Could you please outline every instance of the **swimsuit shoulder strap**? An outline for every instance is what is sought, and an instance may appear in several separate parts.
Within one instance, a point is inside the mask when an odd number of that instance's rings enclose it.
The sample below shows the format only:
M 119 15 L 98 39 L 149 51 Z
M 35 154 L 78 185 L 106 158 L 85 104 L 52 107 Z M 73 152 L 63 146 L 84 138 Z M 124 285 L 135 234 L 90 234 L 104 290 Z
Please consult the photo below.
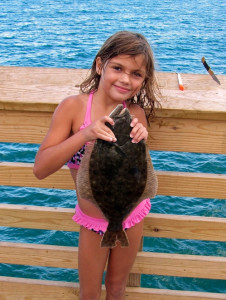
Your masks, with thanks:
M 89 94 L 89 98 L 88 99 L 86 112 L 84 122 L 80 129 L 84 128 L 89 125 L 91 124 L 91 111 L 93 96 L 94 92 L 92 92 Z M 127 106 L 126 107 L 126 103 L 124 100 L 123 105 L 123 107 L 126 108 Z
M 91 111 L 93 96 L 94 92 L 92 92 L 89 94 L 88 103 L 87 101 L 87 106 L 86 113 L 84 121 L 83 126 L 87 126 L 91 124 Z

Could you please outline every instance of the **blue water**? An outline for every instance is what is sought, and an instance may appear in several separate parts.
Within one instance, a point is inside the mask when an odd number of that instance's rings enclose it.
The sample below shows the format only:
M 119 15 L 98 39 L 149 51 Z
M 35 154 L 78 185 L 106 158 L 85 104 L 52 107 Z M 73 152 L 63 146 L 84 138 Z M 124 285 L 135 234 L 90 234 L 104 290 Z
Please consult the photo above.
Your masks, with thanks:
M 99 48 L 108 36 L 119 30 L 126 30 L 139 31 L 145 35 L 153 48 L 157 70 L 169 72 L 194 73 L 207 74 L 201 62 L 201 57 L 204 56 L 216 74 L 226 74 L 225 67 L 225 45 L 226 5 L 224 0 L 213 1 L 207 0 L 197 0 L 181 1 L 177 0 L 149 1 L 132 0 L 118 1 L 70 1 L 48 0 L 44 1 L 18 0 L 1 0 L 0 7 L 0 66 L 27 66 L 73 68 L 89 68 L 95 55 Z M 151 151 L 154 165 L 157 170 L 168 170 L 215 173 L 226 174 L 226 155 L 199 154 Z M 157 213 L 226 217 L 226 201 L 218 199 L 207 199 L 184 197 L 169 197 L 157 196 L 152 202 L 152 212 Z M 76 200 L 74 191 L 45 189 L 8 187 L 2 186 L 0 194 L 0 203 L 69 207 L 74 208 Z M 144 238 L 144 251 L 165 252 L 186 254 L 226 256 L 226 250 L 225 243 L 170 239 Z M 78 242 L 78 234 L 67 232 L 17 229 L 1 227 L 0 230 L 1 240 L 18 242 L 76 246 Z M 159 276 L 142 276 L 142 286 L 146 287 L 226 293 L 226 286 L 225 281 Z M 0 264 L 0 275 L 13 276 L 53 280 L 78 281 L 77 271 L 73 270 Z M 33 162 L 38 145 L 6 143 L 0 143 L 0 161 Z

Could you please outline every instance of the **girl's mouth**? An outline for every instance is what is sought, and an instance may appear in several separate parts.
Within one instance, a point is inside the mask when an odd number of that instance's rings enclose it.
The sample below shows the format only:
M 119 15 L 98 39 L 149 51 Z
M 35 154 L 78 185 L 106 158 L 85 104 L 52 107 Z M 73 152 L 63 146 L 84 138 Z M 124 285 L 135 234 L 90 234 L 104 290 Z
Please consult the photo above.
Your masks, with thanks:
M 115 85 L 115 88 L 121 93 L 126 93 L 130 92 L 130 89 L 126 88 L 121 86 Z

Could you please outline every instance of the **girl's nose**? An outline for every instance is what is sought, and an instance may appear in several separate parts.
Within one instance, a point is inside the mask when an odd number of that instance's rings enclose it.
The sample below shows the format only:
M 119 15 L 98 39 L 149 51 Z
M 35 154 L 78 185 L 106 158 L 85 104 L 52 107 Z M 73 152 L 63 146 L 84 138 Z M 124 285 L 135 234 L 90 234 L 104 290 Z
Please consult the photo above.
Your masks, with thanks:
M 130 79 L 130 74 L 129 74 L 125 72 L 123 72 L 120 77 L 121 82 L 123 82 L 128 83 Z

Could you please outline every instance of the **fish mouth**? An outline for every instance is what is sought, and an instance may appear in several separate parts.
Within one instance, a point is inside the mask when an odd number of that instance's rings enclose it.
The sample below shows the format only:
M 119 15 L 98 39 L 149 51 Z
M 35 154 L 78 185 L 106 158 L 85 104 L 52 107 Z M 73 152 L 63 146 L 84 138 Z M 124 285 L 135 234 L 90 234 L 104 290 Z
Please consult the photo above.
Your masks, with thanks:
M 125 109 L 123 105 L 124 104 L 120 104 L 118 105 L 117 105 L 115 109 L 110 113 L 109 117 L 114 118 L 116 116 L 124 113 Z

